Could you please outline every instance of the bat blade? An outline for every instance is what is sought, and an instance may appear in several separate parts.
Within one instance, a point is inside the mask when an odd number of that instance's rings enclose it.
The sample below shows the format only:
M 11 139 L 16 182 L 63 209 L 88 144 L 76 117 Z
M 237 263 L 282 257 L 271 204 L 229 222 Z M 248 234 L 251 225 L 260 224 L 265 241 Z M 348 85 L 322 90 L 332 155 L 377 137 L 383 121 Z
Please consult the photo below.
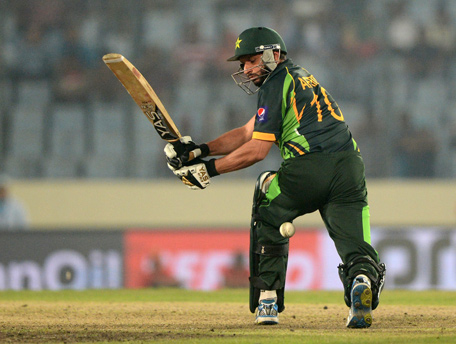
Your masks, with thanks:
M 177 127 L 153 89 L 148 82 L 130 61 L 120 54 L 111 53 L 103 56 L 103 60 L 106 65 L 115 75 L 152 124 L 162 139 L 170 142 L 174 142 L 178 141 L 181 135 Z

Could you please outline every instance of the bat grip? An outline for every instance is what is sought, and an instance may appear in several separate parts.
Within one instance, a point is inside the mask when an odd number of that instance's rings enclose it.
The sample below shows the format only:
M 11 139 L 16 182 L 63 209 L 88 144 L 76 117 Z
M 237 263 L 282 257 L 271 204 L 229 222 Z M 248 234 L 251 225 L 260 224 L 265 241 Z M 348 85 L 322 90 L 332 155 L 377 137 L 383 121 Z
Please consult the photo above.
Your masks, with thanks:
M 176 141 L 171 142 L 178 156 L 181 156 L 185 151 L 185 150 L 184 146 L 180 140 L 176 140 Z
M 177 156 L 182 156 L 185 152 L 185 147 L 183 143 L 179 140 L 177 140 L 172 142 L 171 142 L 177 154 Z M 191 150 L 188 154 L 188 161 L 191 161 L 195 159 L 195 153 L 192 151 Z

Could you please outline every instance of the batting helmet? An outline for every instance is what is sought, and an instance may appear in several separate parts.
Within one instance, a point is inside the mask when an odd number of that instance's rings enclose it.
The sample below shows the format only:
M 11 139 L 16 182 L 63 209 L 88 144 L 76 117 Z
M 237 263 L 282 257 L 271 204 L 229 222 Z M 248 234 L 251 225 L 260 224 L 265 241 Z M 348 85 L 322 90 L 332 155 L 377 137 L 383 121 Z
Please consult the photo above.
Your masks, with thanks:
M 229 61 L 237 61 L 241 56 L 258 54 L 268 49 L 280 49 L 280 51 L 286 54 L 287 50 L 284 41 L 278 33 L 272 29 L 265 27 L 253 27 L 242 32 L 237 39 L 235 47 L 235 55 L 226 60 Z

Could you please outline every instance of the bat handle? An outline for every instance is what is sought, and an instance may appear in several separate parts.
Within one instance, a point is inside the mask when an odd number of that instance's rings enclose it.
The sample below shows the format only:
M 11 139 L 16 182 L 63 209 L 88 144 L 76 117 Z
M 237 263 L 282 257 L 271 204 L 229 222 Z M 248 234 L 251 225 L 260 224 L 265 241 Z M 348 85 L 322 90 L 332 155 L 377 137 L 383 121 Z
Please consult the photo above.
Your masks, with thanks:
M 178 139 L 170 143 L 173 145 L 173 146 L 178 156 L 181 156 L 185 151 L 184 144 Z
M 177 140 L 173 142 L 172 143 L 177 154 L 177 156 L 182 156 L 185 152 L 185 147 L 183 143 L 179 140 Z M 195 156 L 193 152 L 189 152 L 189 156 L 188 161 L 195 159 Z
M 182 156 L 183 155 L 185 151 L 185 147 L 183 143 L 179 140 L 177 140 L 172 142 L 171 142 L 178 156 Z M 190 150 L 189 154 L 188 161 L 191 161 L 195 159 L 196 157 L 194 152 Z

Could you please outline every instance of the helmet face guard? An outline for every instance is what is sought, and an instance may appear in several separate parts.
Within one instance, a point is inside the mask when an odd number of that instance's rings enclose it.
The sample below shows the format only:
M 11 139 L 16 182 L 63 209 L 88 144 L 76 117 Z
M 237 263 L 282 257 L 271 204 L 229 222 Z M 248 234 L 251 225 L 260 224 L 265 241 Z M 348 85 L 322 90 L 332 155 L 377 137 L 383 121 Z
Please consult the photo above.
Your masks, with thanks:
M 258 79 L 263 77 L 264 76 L 259 76 L 254 79 L 250 79 L 244 72 L 244 68 L 240 67 L 239 70 L 231 75 L 235 83 L 243 90 L 249 95 L 253 95 L 254 94 L 258 91 L 260 87 L 256 86 L 253 82 Z M 262 71 L 268 72 L 266 70 L 262 68 Z M 257 67 L 259 66 L 254 66 L 256 67 L 249 68 L 252 69 Z
M 250 96 L 256 93 L 272 72 L 276 68 L 278 63 L 274 57 L 274 49 L 279 48 L 279 57 L 280 55 L 280 45 L 274 45 L 274 47 L 269 47 L 265 50 L 259 50 L 263 52 L 260 65 L 255 66 L 248 69 L 244 69 L 242 64 L 239 70 L 231 75 L 235 83 Z M 255 68 L 259 68 L 262 73 L 261 75 L 251 79 L 245 72 Z M 255 81 L 259 80 L 264 79 L 259 86 L 255 84 Z M 264 48 L 262 46 L 258 48 Z

